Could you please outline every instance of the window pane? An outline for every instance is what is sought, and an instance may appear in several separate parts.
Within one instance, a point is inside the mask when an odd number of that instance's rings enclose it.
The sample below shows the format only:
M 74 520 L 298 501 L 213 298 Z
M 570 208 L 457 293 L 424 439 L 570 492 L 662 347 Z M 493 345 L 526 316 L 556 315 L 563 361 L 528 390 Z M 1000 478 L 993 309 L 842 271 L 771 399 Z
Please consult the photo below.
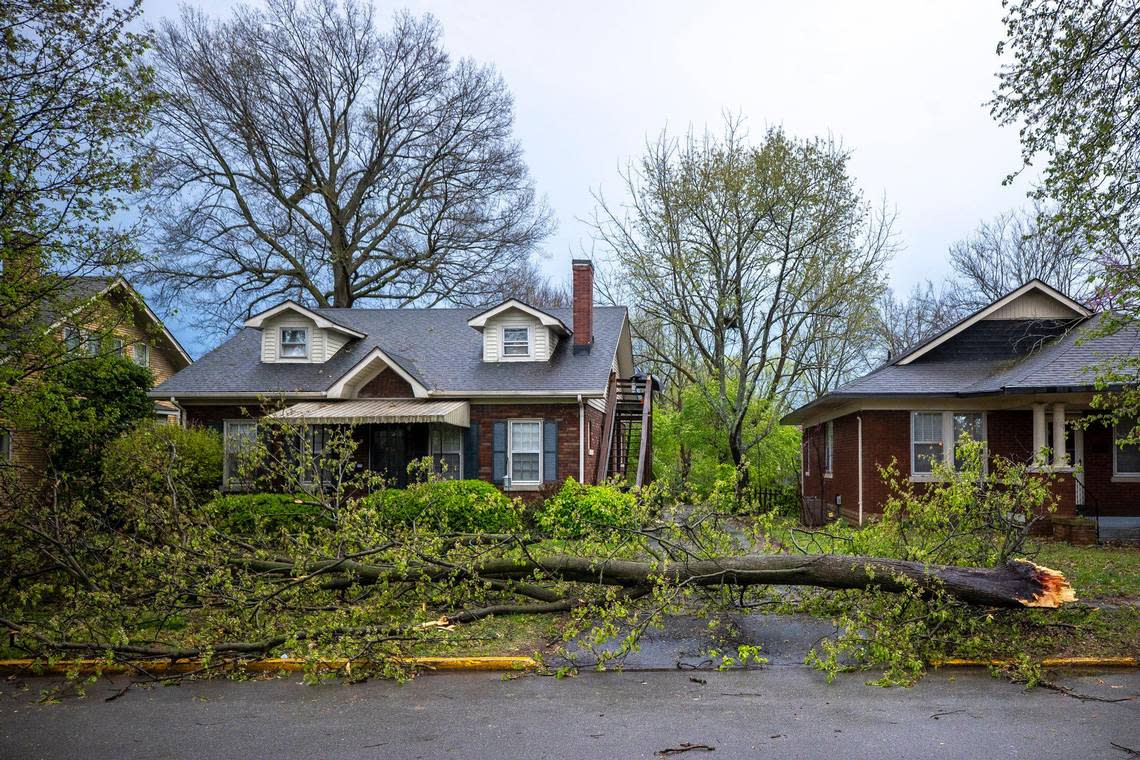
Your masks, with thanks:
M 965 463 L 957 450 L 957 443 L 964 432 L 974 441 L 984 441 L 983 415 L 979 413 L 955 413 L 953 417 L 953 428 L 955 451 L 955 468 L 960 469 Z
M 524 423 L 512 423 L 512 448 L 514 452 L 539 452 L 541 448 L 541 425 L 537 422 L 528 422 Z
M 303 329 L 282 329 L 281 334 L 281 356 L 289 358 L 305 357 L 307 354 L 307 330 Z
M 933 470 L 933 463 L 942 460 L 942 444 L 934 444 L 916 443 L 914 446 L 914 462 L 913 471 L 916 473 L 931 473 Z
M 134 360 L 136 364 L 143 367 L 147 367 L 149 363 L 149 348 L 147 344 L 143 343 L 137 343 L 133 348 Z
M 913 419 L 913 434 L 915 443 L 942 443 L 942 415 L 939 411 L 933 413 L 915 413 Z
M 461 450 L 462 444 L 462 436 L 459 427 L 444 427 L 442 433 L 442 443 L 441 452 L 450 453 L 458 454 Z
M 1130 444 L 1123 446 L 1118 446 L 1115 441 L 1129 439 L 1133 426 L 1127 422 L 1117 423 L 1114 436 L 1114 441 L 1116 461 L 1116 473 L 1121 474 L 1140 474 L 1140 444 Z
M 516 482 L 537 482 L 540 480 L 539 465 L 539 454 L 535 453 L 515 453 L 512 457 L 512 480 Z
M 460 468 L 460 458 L 459 454 L 444 454 L 436 457 L 436 471 L 441 474 L 444 479 L 459 479 L 461 475 Z
M 503 351 L 504 355 L 529 355 L 529 328 L 504 328 L 503 333 Z

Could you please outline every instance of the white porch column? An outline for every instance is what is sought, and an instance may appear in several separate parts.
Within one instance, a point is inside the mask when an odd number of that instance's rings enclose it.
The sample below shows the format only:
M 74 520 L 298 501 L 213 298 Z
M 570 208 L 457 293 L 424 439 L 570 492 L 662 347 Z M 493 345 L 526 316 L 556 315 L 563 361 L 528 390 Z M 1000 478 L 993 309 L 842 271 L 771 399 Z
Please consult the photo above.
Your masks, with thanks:
M 1033 462 L 1037 465 L 1043 465 L 1047 463 L 1042 451 L 1047 447 L 1046 430 L 1045 403 L 1036 403 L 1032 405 L 1033 437 Z
M 1065 403 L 1054 403 L 1052 410 L 1052 435 L 1053 465 L 1058 468 L 1068 466 L 1067 455 L 1065 443 Z

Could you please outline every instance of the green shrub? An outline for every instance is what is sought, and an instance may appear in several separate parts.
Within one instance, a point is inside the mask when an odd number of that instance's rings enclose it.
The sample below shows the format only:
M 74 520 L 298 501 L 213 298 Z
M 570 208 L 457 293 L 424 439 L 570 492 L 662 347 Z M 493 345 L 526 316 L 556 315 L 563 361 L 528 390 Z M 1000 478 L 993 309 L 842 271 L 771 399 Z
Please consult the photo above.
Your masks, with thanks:
M 435 480 L 411 485 L 406 489 L 386 489 L 366 497 L 367 504 L 377 510 L 382 522 L 388 526 L 419 527 L 442 532 L 477 533 L 486 532 L 508 532 L 518 530 L 522 525 L 522 510 L 520 505 L 507 497 L 492 484 L 477 480 Z
M 214 521 L 215 526 L 224 532 L 245 535 L 282 532 L 294 533 L 310 529 L 327 523 L 320 506 L 314 503 L 302 494 L 298 495 L 269 493 L 243 493 L 222 495 L 206 505 L 206 512 Z
M 147 499 L 155 500 L 169 495 L 171 484 L 177 485 L 181 499 L 190 498 L 197 504 L 203 504 L 215 493 L 222 479 L 223 447 L 221 437 L 217 432 L 201 428 L 184 428 L 173 425 L 160 425 L 147 422 L 120 436 L 108 445 L 103 456 L 103 477 L 108 501 L 122 505 L 131 500 Z
M 594 534 L 604 533 L 613 528 L 635 529 L 641 527 L 646 518 L 646 510 L 634 493 L 621 490 L 611 485 L 585 485 L 568 478 L 558 492 L 544 503 L 536 516 L 539 527 L 558 538 L 579 538 Z

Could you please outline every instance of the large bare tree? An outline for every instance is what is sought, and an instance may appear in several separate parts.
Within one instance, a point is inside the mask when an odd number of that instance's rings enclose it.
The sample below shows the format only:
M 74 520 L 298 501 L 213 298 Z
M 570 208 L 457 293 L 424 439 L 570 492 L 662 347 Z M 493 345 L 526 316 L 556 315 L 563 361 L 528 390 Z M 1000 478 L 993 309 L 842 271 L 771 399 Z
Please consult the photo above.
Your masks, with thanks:
M 831 140 L 796 140 L 773 128 L 755 145 L 749 144 L 739 121 L 729 118 L 722 134 L 672 138 L 664 133 L 623 176 L 627 200 L 613 205 L 599 194 L 594 226 L 598 243 L 610 260 L 610 287 L 620 289 L 633 310 L 634 330 L 650 364 L 664 368 L 678 380 L 702 386 L 728 440 L 730 455 L 739 468 L 747 452 L 762 440 L 768 429 L 746 433 L 746 415 L 754 398 L 780 406 L 804 392 L 809 370 L 840 355 L 831 349 L 848 317 L 871 308 L 884 286 L 884 265 L 892 252 L 891 217 L 871 210 L 847 172 L 849 152 Z
M 351 0 L 269 0 L 263 10 L 240 6 L 222 22 L 187 8 L 178 21 L 165 21 L 156 32 L 156 84 L 162 100 L 155 116 L 154 150 L 158 160 L 151 215 L 159 227 L 148 275 L 166 296 L 185 295 L 224 321 L 287 295 L 320 306 L 350 307 L 362 299 L 386 304 L 478 302 L 529 255 L 550 230 L 550 214 L 536 195 L 513 130 L 513 103 L 503 80 L 492 68 L 467 60 L 453 61 L 442 47 L 440 27 L 432 17 L 397 14 L 389 28 L 381 30 L 371 6 Z
M 949 253 L 954 282 L 952 297 L 961 311 L 968 312 L 981 308 L 1032 279 L 1037 278 L 1075 298 L 1084 299 L 1092 296 L 1092 277 L 1098 267 L 1082 246 L 1078 235 L 1051 225 L 1041 225 L 1041 220 L 1048 219 L 1052 212 L 1040 203 L 1030 211 L 1012 211 L 999 215 L 989 222 L 982 222 L 971 235 L 951 245 Z

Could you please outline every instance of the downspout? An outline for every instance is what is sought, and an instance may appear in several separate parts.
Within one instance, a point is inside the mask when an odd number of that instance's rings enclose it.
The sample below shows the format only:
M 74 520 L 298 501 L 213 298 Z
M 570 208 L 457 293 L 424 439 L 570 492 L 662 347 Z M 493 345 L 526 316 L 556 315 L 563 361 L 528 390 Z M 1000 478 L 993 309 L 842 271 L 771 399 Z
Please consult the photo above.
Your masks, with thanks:
M 861 416 L 857 416 L 857 468 L 858 486 L 857 490 L 858 498 L 858 524 L 862 527 L 863 521 L 863 454 L 862 421 Z
M 179 426 L 183 428 L 187 428 L 187 422 L 184 408 L 177 402 L 175 397 L 171 396 L 169 400 L 172 405 L 178 410 Z
M 585 427 L 584 404 L 582 394 L 577 394 L 577 398 L 579 409 L 579 483 L 585 483 L 584 471 L 585 467 Z

